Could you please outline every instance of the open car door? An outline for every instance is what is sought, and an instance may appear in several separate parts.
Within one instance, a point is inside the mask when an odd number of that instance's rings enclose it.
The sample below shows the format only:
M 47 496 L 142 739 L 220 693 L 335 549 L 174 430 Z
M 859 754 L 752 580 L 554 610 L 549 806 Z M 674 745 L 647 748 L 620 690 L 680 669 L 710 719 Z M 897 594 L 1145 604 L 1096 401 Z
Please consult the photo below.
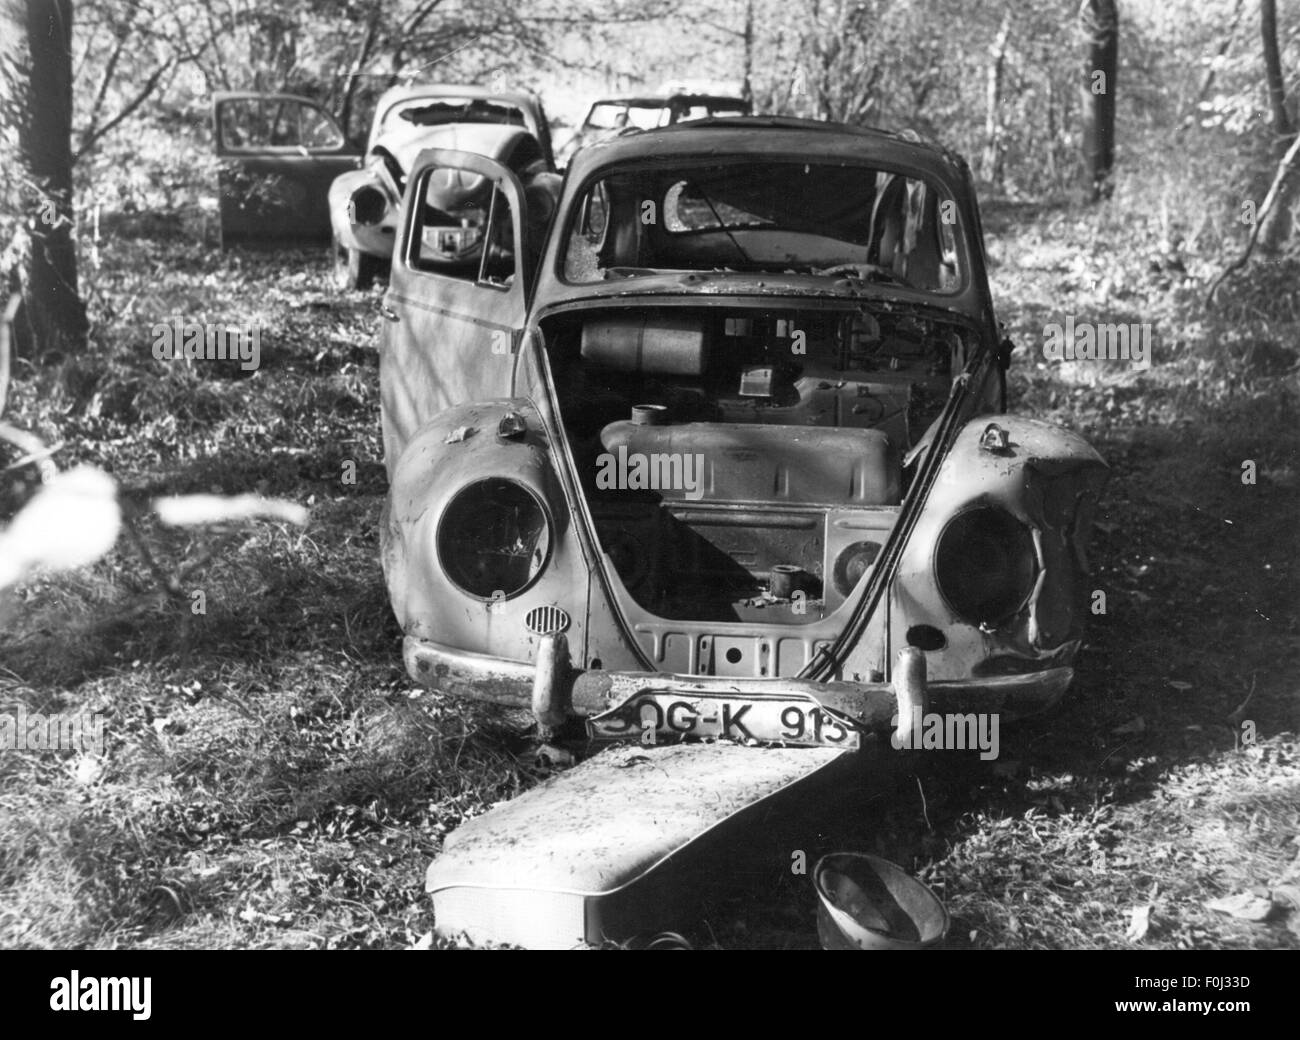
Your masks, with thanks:
M 219 174 L 221 243 L 223 249 L 233 244 L 282 244 L 327 242 L 331 236 L 327 191 L 336 175 L 359 166 L 360 148 L 349 142 L 333 117 L 311 100 L 293 95 L 253 93 L 220 93 L 214 96 L 213 108 L 215 152 L 220 161 Z
M 381 334 L 380 389 L 386 463 L 391 473 L 402 448 L 419 428 L 443 410 L 459 404 L 513 396 L 514 365 L 527 315 L 527 294 L 534 264 L 525 211 L 525 190 L 519 178 L 504 165 L 472 152 L 430 148 L 420 153 L 408 177 L 388 291 L 383 301 L 384 326 Z

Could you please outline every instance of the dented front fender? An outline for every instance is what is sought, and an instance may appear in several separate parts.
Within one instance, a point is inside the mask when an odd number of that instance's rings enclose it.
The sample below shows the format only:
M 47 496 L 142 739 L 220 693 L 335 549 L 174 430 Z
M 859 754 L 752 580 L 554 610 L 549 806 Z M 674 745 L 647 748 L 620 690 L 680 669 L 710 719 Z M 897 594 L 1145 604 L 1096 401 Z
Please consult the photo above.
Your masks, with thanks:
M 1071 663 L 1080 642 L 1086 610 L 1089 569 L 1087 547 L 1094 508 L 1109 471 L 1101 456 L 1077 434 L 1055 425 L 1013 414 L 973 420 L 960 431 L 941 469 L 901 560 L 893 590 L 890 631 L 898 644 L 915 643 L 925 631 L 930 672 L 937 678 L 1015 673 Z M 940 541 L 949 524 L 966 510 L 984 507 L 1003 510 L 1026 528 L 1031 536 L 1033 574 L 1026 598 L 1004 617 L 981 621 L 961 616 L 945 596 L 937 559 Z
M 413 436 L 396 461 L 381 535 L 383 567 L 395 612 L 408 638 L 437 639 L 464 650 L 515 661 L 532 660 L 540 633 L 537 625 L 528 625 L 529 612 L 550 608 L 550 617 L 562 617 L 568 640 L 580 653 L 585 641 L 588 571 L 553 467 L 547 436 L 535 409 L 523 400 L 497 400 L 453 407 L 438 414 Z M 468 594 L 449 577 L 440 541 L 440 522 L 457 494 L 474 485 L 489 480 L 508 481 L 527 489 L 542 507 L 548 528 L 546 557 L 536 578 L 521 589 L 485 597 Z

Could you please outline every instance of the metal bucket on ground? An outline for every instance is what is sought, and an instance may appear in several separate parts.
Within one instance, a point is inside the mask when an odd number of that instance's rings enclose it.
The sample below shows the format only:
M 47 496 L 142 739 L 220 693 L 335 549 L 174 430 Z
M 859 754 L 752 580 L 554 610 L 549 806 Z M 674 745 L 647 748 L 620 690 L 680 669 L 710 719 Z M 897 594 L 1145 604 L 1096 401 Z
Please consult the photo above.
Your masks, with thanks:
M 889 861 L 868 854 L 834 853 L 822 857 L 814 867 L 813 878 L 818 901 L 818 935 L 824 950 L 902 950 L 931 948 L 941 942 L 949 929 L 949 916 L 943 904 L 929 888 Z

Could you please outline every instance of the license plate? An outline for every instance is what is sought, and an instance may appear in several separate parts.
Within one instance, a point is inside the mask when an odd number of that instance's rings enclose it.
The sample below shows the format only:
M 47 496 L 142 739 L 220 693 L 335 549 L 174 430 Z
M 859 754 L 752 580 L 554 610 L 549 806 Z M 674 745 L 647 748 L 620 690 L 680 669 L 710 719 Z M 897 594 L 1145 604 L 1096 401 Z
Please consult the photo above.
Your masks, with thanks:
M 812 700 L 731 694 L 723 696 L 697 697 L 666 691 L 647 691 L 636 694 L 614 708 L 587 719 L 588 736 L 596 740 L 637 740 L 643 743 L 669 743 L 687 739 L 724 739 L 803 746 L 827 746 L 856 750 L 860 743 L 859 731 Z

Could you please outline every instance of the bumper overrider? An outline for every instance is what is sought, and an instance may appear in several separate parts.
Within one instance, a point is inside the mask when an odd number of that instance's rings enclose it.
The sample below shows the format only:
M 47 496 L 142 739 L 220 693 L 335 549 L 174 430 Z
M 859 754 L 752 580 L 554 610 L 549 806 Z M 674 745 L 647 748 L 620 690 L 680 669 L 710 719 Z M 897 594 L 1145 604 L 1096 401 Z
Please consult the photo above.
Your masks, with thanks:
M 685 736 L 715 736 L 753 743 L 859 746 L 860 736 L 894 733 L 909 726 L 916 713 L 990 713 L 1008 722 L 1050 709 L 1063 697 L 1073 677 L 1072 667 L 1060 666 L 1025 673 L 927 682 L 924 653 L 910 646 L 899 652 L 891 682 L 816 681 L 796 678 L 747 678 L 579 669 L 571 667 L 565 635 L 543 635 L 533 664 L 455 649 L 411 635 L 404 638 L 404 659 L 409 674 L 423 685 L 442 692 L 531 710 L 544 738 L 572 718 L 585 719 L 589 735 L 597 739 L 642 739 L 647 718 L 656 721 L 658 731 Z M 700 719 L 713 724 L 709 731 L 699 726 Z

